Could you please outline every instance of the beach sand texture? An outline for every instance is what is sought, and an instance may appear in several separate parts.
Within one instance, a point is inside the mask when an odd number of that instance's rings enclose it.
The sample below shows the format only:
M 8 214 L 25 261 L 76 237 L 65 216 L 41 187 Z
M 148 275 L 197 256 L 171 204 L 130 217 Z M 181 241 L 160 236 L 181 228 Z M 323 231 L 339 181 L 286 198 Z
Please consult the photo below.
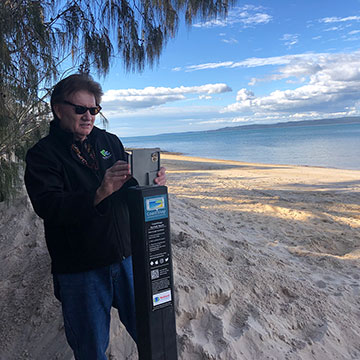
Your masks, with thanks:
M 260 360 L 264 359 L 289 360 L 305 360 L 360 359 L 360 171 L 278 165 L 266 165 L 195 158 L 169 154 L 162 154 L 162 164 L 167 168 L 175 287 L 179 360 L 218 359 Z M 33 213 L 27 198 L 23 196 L 12 208 L 0 203 L 0 245 L 1 253 L 0 280 L 0 359 L 73 359 L 66 344 L 59 303 L 53 296 L 48 257 L 43 239 L 42 222 Z M 119 323 L 114 311 L 108 359 L 137 359 L 135 347 Z

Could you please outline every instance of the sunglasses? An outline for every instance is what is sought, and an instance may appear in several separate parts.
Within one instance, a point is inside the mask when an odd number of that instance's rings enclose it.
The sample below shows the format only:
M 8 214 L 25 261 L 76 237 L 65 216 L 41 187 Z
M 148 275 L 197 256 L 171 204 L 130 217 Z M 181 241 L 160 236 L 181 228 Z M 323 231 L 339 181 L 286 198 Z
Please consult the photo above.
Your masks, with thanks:
M 90 114 L 93 115 L 97 115 L 101 110 L 102 109 L 100 105 L 98 105 L 95 107 L 87 107 L 74 104 L 68 101 L 64 100 L 63 103 L 66 104 L 70 105 L 74 107 L 75 107 L 75 113 L 78 114 L 85 114 L 89 109 Z

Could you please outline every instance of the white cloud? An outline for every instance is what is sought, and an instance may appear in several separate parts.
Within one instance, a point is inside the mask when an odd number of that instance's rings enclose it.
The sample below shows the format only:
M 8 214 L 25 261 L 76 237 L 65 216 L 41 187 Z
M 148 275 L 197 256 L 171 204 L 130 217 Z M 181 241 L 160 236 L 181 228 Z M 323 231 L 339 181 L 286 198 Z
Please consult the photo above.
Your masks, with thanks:
M 332 31 L 339 31 L 344 29 L 344 27 L 340 26 L 333 26 L 335 27 L 331 27 L 324 30 L 325 31 L 327 32 Z
M 232 44 L 237 44 L 238 42 L 239 41 L 233 38 L 229 38 L 231 39 L 222 39 L 221 41 L 225 43 Z
M 356 37 L 343 38 L 345 39 L 343 40 L 349 42 L 352 41 L 359 41 L 360 39 L 360 37 L 358 36 Z
M 217 19 L 211 20 L 201 23 L 197 23 L 192 26 L 197 27 L 203 27 L 207 28 L 214 27 L 223 27 L 230 26 L 236 24 L 241 24 L 245 27 L 248 27 L 263 24 L 267 24 L 272 20 L 272 16 L 266 13 L 264 8 L 260 6 L 246 5 L 245 6 L 232 8 L 225 19 Z
M 307 53 L 303 54 L 299 54 L 279 56 L 274 57 L 262 58 L 249 58 L 238 62 L 230 61 L 226 61 L 215 63 L 208 63 L 193 65 L 188 66 L 183 69 L 187 72 L 203 70 L 222 68 L 235 68 L 239 67 L 246 68 L 251 68 L 265 66 L 284 65 L 289 64 L 293 62 L 298 62 L 299 60 L 306 61 L 312 61 L 315 59 L 328 56 L 328 53 Z
M 245 102 L 243 101 L 251 100 L 255 98 L 255 96 L 253 92 L 248 90 L 244 88 L 240 90 L 239 90 L 237 94 L 236 101 Z
M 319 22 L 328 23 L 335 23 L 353 21 L 360 21 L 360 16 L 349 16 L 347 17 L 340 18 L 338 17 L 328 17 L 320 19 Z
M 274 91 L 267 95 L 260 97 L 256 97 L 253 92 L 246 89 L 242 89 L 238 91 L 235 103 L 229 105 L 223 109 L 224 113 L 252 114 L 266 116 L 278 116 L 282 114 L 288 116 L 292 116 L 296 118 L 313 118 L 315 113 L 318 117 L 327 116 L 331 116 L 328 114 L 344 114 L 353 115 L 359 112 L 358 103 L 360 96 L 360 51 L 349 54 L 334 54 L 326 56 L 317 56 L 311 61 L 305 61 L 301 58 L 282 68 L 278 69 L 278 74 L 267 77 L 272 80 L 285 79 L 291 77 L 295 77 L 302 80 L 306 79 L 307 83 L 294 89 L 290 89 L 282 91 L 278 90 Z
M 279 68 L 279 73 L 270 75 L 263 78 L 252 78 L 249 85 L 254 85 L 260 82 L 264 82 L 275 81 L 285 79 L 289 79 L 288 82 L 295 83 L 301 82 L 305 82 L 307 77 L 311 75 L 316 73 L 321 70 L 321 59 L 324 57 L 316 57 L 312 60 L 308 59 L 304 59 L 299 58 L 293 61 L 289 64 L 283 67 Z M 295 80 L 289 78 L 297 78 Z
M 249 58 L 243 61 L 233 63 L 230 68 L 243 67 L 252 68 L 254 67 L 274 65 L 284 65 L 300 59 L 310 59 L 314 57 L 314 56 L 318 56 L 322 54 L 320 54 L 314 55 L 316 54 L 307 53 L 309 54 L 299 54 L 279 56 L 274 57 L 262 58 Z
M 102 103 L 106 109 L 105 114 L 107 116 L 111 116 L 117 114 L 122 111 L 141 109 L 162 105 L 167 103 L 186 99 L 185 95 L 192 94 L 199 94 L 203 96 L 208 96 L 232 91 L 230 87 L 222 83 L 218 83 L 216 84 L 204 84 L 206 85 L 188 87 L 182 86 L 174 88 L 160 87 L 147 87 L 143 89 L 127 89 L 109 90 L 104 94 Z
M 199 98 L 201 100 L 208 100 L 212 99 L 212 96 L 206 95 L 200 95 Z
M 285 45 L 289 47 L 289 48 L 298 43 L 298 39 L 299 35 L 297 34 L 284 34 L 280 40 L 284 42 Z
M 206 63 L 204 64 L 187 66 L 185 69 L 187 70 L 185 71 L 193 71 L 207 69 L 213 69 L 225 67 L 229 67 L 234 63 L 231 61 L 225 61 L 227 62 L 213 63 Z M 171 70 L 174 70 L 179 68 L 175 68 Z
M 234 118 L 215 118 L 210 120 L 206 120 L 197 122 L 197 124 L 231 124 L 233 125 L 235 123 L 248 123 L 250 120 L 248 118 L 242 117 L 236 117 Z

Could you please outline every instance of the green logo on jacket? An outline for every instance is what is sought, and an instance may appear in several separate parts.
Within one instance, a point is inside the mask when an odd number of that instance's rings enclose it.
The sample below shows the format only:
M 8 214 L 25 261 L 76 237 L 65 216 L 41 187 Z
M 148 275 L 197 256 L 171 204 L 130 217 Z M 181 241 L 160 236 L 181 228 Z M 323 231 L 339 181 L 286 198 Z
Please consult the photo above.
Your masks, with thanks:
M 104 149 L 100 151 L 100 153 L 102 156 L 104 160 L 105 160 L 109 159 L 112 155 L 110 152 Z

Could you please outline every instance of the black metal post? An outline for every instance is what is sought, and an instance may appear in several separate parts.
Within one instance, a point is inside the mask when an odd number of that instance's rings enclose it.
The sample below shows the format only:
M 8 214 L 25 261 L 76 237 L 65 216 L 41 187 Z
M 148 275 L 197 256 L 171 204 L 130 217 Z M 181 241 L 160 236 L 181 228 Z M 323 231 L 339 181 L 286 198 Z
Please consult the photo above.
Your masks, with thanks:
M 170 238 L 169 206 L 166 186 L 139 186 L 128 189 L 132 243 L 133 263 L 137 320 L 138 347 L 140 360 L 177 360 L 177 350 L 173 282 L 172 260 Z

